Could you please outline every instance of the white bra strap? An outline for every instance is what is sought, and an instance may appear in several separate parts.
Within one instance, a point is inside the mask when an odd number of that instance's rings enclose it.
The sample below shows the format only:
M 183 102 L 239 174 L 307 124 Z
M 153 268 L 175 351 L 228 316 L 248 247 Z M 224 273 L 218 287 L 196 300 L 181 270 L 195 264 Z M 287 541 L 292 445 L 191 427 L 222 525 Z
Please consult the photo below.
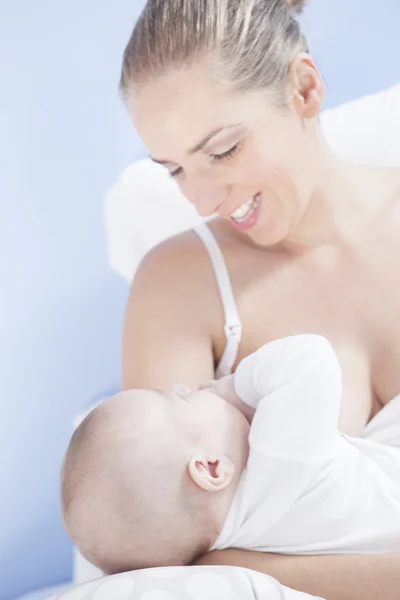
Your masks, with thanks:
M 194 228 L 195 232 L 203 242 L 209 254 L 214 270 L 222 302 L 225 318 L 225 324 L 224 329 L 227 341 L 225 349 L 216 371 L 216 377 L 219 378 L 231 373 L 237 357 L 242 334 L 242 326 L 233 293 L 231 281 L 225 260 L 219 245 L 214 236 L 206 224 L 203 223 Z

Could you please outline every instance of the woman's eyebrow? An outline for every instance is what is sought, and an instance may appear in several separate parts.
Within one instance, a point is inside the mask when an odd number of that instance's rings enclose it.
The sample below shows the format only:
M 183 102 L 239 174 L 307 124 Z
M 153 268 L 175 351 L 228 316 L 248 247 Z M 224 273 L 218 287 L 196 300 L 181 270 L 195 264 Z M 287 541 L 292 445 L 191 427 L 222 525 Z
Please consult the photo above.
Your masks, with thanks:
M 236 127 L 242 124 L 243 123 L 236 123 L 234 124 L 226 125 L 218 128 L 214 130 L 204 137 L 201 141 L 188 151 L 189 156 L 190 155 L 196 153 L 203 149 L 206 144 L 216 135 L 222 131 L 226 129 L 228 129 Z
M 194 154 L 202 150 L 207 143 L 215 136 L 223 130 L 233 128 L 242 125 L 242 123 L 236 123 L 234 124 L 226 125 L 215 129 L 205 136 L 203 139 L 187 152 L 188 156 Z M 157 159 L 150 156 L 151 160 L 159 164 L 164 165 L 174 162 L 169 160 L 163 159 Z

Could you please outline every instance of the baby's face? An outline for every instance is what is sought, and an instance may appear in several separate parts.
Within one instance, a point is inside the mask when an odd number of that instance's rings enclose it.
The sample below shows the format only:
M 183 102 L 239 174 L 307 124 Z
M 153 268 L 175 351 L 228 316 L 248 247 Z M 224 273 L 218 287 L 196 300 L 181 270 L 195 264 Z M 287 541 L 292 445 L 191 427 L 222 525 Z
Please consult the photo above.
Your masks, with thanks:
M 193 431 L 196 435 L 204 433 L 209 437 L 215 435 L 222 436 L 226 432 L 237 430 L 238 424 L 242 424 L 244 420 L 240 412 L 220 397 L 211 389 L 197 390 L 193 391 L 182 385 L 177 385 L 167 392 L 152 391 L 152 397 L 149 401 L 154 403 L 152 410 L 157 406 L 160 415 L 164 416 L 167 421 L 174 423 L 177 428 L 183 432 Z
M 107 570 L 114 572 L 115 565 L 134 568 L 164 564 L 176 539 L 175 524 L 171 530 L 165 528 L 165 522 L 181 522 L 186 537 L 193 519 L 193 506 L 198 507 L 200 500 L 205 503 L 204 520 L 200 529 L 211 543 L 218 524 L 225 518 L 236 482 L 235 475 L 244 467 L 248 452 L 248 423 L 239 411 L 209 389 L 191 392 L 181 386 L 165 394 L 155 390 L 132 390 L 122 392 L 108 399 L 89 416 L 81 434 L 75 441 L 75 449 L 67 469 L 70 479 L 69 487 L 78 499 L 69 510 L 68 525 L 70 535 L 79 542 L 87 557 Z M 213 488 L 226 479 L 227 493 L 221 495 L 209 505 L 204 497 L 204 484 L 212 478 Z M 148 532 L 153 532 L 153 536 L 165 530 L 165 545 L 155 545 Z M 139 546 L 141 564 L 125 564 L 123 556 L 134 556 Z M 125 533 L 127 524 L 132 528 L 132 535 L 127 537 Z M 188 547 L 193 551 L 192 544 L 200 540 L 189 538 Z M 81 464 L 89 468 L 82 477 Z M 212 466 L 210 478 L 207 473 L 207 464 Z M 204 533 L 205 523 L 210 530 Z M 75 454 L 85 459 L 74 459 Z M 214 472 L 214 466 L 218 461 L 218 467 Z
M 167 393 L 154 390 L 132 390 L 119 393 L 111 400 L 119 411 L 121 426 L 130 428 L 130 423 L 134 424 L 141 432 L 148 445 L 150 438 L 159 440 L 160 436 L 170 439 L 171 444 L 175 443 L 181 446 L 183 442 L 182 437 L 199 440 L 205 437 L 209 440 L 221 440 L 222 446 L 231 446 L 240 440 L 238 436 L 248 437 L 248 423 L 239 411 L 211 390 L 207 389 L 195 391 L 191 391 L 184 386 L 176 386 Z

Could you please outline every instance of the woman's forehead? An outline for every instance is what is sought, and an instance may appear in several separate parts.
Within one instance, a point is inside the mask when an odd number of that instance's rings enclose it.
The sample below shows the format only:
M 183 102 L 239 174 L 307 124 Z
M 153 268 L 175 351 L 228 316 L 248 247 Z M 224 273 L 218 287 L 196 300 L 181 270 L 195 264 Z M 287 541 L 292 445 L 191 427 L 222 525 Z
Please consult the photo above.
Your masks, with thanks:
M 200 70 L 192 69 L 169 74 L 159 78 L 137 90 L 129 101 L 129 106 L 135 127 L 153 155 L 161 157 L 172 150 L 182 151 L 191 148 L 211 132 L 223 127 L 246 122 L 254 113 L 254 95 L 247 93 L 240 94 L 221 88 L 214 83 Z

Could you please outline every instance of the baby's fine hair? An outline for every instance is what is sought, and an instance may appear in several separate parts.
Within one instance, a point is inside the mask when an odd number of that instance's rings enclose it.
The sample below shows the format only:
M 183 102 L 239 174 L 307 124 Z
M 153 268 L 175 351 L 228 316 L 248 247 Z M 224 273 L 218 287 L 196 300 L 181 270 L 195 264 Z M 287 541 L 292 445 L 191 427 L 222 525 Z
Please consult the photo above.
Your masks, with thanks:
M 185 462 L 169 451 L 168 435 L 158 435 L 148 440 L 141 433 L 140 421 L 135 422 L 134 411 L 129 413 L 126 419 L 121 418 L 121 406 L 116 414 L 112 401 L 93 409 L 73 434 L 62 466 L 61 489 L 62 509 L 66 531 L 86 558 L 108 574 L 140 568 L 189 564 L 208 550 L 212 537 L 205 507 L 205 497 L 193 489 L 193 483 L 188 479 Z

